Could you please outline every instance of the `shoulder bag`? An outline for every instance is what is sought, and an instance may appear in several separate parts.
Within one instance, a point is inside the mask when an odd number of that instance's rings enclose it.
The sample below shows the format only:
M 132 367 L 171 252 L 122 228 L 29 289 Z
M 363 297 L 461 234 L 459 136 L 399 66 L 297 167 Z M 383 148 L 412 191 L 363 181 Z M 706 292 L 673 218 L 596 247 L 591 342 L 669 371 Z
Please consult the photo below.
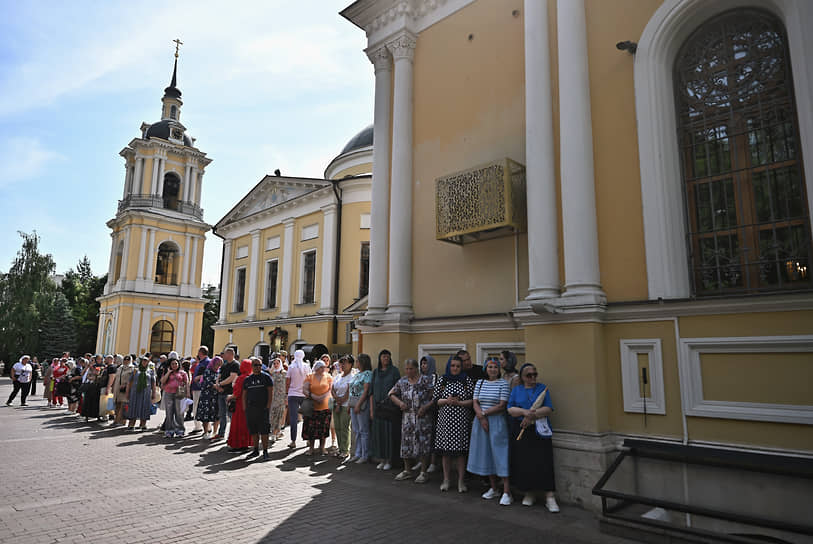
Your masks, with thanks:
M 314 409 L 314 403 L 312 399 L 308 397 L 304 399 L 299 408 L 298 412 L 304 417 L 312 417 Z

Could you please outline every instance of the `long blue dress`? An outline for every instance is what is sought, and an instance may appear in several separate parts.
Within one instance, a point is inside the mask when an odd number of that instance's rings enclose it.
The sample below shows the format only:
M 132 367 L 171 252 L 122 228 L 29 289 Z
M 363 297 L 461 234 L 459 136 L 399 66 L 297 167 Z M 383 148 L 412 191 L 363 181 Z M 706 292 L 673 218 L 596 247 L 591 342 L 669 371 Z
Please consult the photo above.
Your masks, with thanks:
M 128 420 L 148 420 L 151 414 L 151 394 L 155 385 L 155 375 L 152 369 L 143 370 L 139 368 L 133 374 L 131 378 L 130 395 L 127 416 Z M 138 391 L 139 374 L 146 371 L 147 379 L 147 384 L 142 391 Z
M 213 422 L 218 420 L 218 413 L 217 392 L 214 388 L 217 372 L 210 368 L 208 368 L 204 371 L 201 386 L 201 393 L 198 404 L 196 419 L 202 422 Z

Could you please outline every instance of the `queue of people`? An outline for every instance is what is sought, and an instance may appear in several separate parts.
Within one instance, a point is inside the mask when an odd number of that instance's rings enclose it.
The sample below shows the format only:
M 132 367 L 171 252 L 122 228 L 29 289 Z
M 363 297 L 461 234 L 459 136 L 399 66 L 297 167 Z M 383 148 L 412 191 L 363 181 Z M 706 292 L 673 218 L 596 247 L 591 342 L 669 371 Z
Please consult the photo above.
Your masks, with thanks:
M 440 463 L 442 492 L 450 491 L 455 476 L 457 492 L 466 493 L 471 482 L 479 479 L 489 487 L 481 497 L 507 506 L 513 503 L 512 490 L 522 492 L 524 505 L 533 505 L 541 492 L 548 511 L 559 512 L 554 493 L 552 433 L 549 418 L 554 409 L 547 386 L 538 382 L 538 369 L 529 362 L 517 368 L 517 356 L 508 350 L 477 367 L 464 349 L 450 357 L 439 376 L 433 356 L 405 360 L 403 377 L 387 349 L 379 352 L 375 369 L 368 354 L 345 355 L 335 361 L 327 354 L 310 363 L 300 349 L 289 359 L 286 352 L 272 353 L 268 366 L 255 357 L 238 362 L 233 347 L 210 359 L 207 347 L 201 346 L 196 357 L 182 359 L 173 351 L 154 360 L 150 355 L 83 356 L 75 360 L 67 353 L 41 368 L 48 407 L 67 407 L 68 412 L 135 432 L 147 430 L 147 422 L 162 409 L 164 415 L 158 430 L 169 440 L 200 433 L 203 440 L 226 440 L 230 452 L 248 453 L 268 459 L 268 446 L 283 438 L 284 426 L 289 426 L 291 450 L 297 447 L 299 425 L 307 456 L 334 455 L 340 462 L 362 464 L 373 462 L 378 470 L 387 471 L 400 464 L 395 480 L 427 484 Z M 24 406 L 32 378 L 31 358 L 25 355 L 12 369 L 13 389 L 8 405 L 20 391 Z M 187 434 L 186 421 L 195 421 Z

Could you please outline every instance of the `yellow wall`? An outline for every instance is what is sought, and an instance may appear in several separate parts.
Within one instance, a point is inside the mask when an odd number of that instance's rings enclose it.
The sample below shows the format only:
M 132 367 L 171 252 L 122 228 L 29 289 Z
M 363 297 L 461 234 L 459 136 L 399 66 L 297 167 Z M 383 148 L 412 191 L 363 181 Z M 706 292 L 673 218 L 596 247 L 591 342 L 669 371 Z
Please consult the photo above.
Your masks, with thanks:
M 372 162 L 358 165 L 344 169 L 334 174 L 331 179 L 343 179 L 350 176 L 356 176 L 364 174 L 368 174 L 372 173 Z
M 505 157 L 525 163 L 523 27 L 522 17 L 512 17 L 512 10 L 523 10 L 522 0 L 484 0 L 472 4 L 422 32 L 418 37 L 414 63 L 414 104 L 413 275 L 414 311 L 420 316 L 462 315 L 509 311 L 516 303 L 513 241 L 511 237 L 476 243 L 461 247 L 435 240 L 435 178 Z
M 291 316 L 315 315 L 321 306 L 321 273 L 324 255 L 322 250 L 324 237 L 324 228 L 322 211 L 296 218 L 294 233 L 296 243 L 294 251 L 294 257 L 291 292 L 292 304 Z M 300 273 L 302 268 L 303 252 L 312 249 L 316 249 L 316 263 L 314 293 L 314 303 L 300 305 L 302 293 L 302 278 Z M 318 238 L 302 241 L 302 228 L 318 223 Z
M 370 213 L 370 202 L 358 202 L 342 205 L 342 219 L 341 224 L 342 234 L 340 258 L 339 297 L 338 309 L 340 312 L 359 298 L 360 270 L 361 244 L 364 240 L 369 243 L 370 229 L 360 229 L 360 215 Z

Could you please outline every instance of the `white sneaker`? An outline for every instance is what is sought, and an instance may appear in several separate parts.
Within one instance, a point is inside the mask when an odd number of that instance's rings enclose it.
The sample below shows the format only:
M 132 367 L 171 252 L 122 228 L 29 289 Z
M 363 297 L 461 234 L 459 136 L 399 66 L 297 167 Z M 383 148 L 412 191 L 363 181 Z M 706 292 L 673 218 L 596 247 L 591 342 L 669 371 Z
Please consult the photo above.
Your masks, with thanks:
M 513 502 L 512 496 L 507 493 L 503 493 L 501 498 L 499 502 L 500 505 L 505 505 L 503 506 L 511 505 Z
M 356 462 L 359 458 L 357 456 L 353 456 L 346 460 L 347 463 L 352 463 Z
M 430 464 L 426 471 L 428 473 L 432 473 L 437 471 L 437 468 L 435 464 Z
M 382 470 L 384 468 L 385 464 L 382 460 L 376 467 L 377 470 Z
M 368 461 L 368 459 L 364 458 L 359 458 L 355 461 L 353 462 L 356 464 L 366 464 Z
M 535 497 L 530 493 L 526 493 L 522 501 L 522 505 L 528 506 L 532 506 L 535 502 Z
M 423 471 L 422 468 L 423 465 L 421 461 L 409 469 L 412 471 Z
M 392 469 L 392 465 L 388 462 L 382 466 L 382 470 L 387 471 L 391 470 Z
M 556 513 L 560 512 L 560 509 L 554 497 L 548 497 L 546 500 L 546 507 L 550 513 Z
M 490 500 L 496 498 L 499 494 L 495 489 L 491 488 L 489 488 L 489 490 L 480 496 L 486 500 Z

